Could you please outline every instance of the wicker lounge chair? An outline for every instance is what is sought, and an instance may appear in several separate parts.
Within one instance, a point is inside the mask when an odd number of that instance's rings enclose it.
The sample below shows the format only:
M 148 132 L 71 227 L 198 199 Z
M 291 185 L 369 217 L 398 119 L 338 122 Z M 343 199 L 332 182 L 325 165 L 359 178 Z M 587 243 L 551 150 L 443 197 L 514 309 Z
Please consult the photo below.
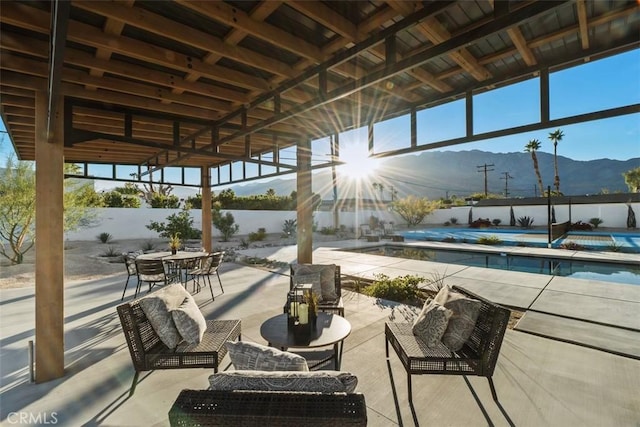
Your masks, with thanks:
M 201 342 L 197 344 L 189 344 L 183 341 L 174 349 L 169 349 L 160 339 L 151 325 L 137 300 L 117 306 L 117 310 L 135 370 L 135 373 L 130 391 L 130 397 L 134 393 L 138 378 L 140 372 L 160 369 L 213 368 L 216 373 L 219 365 L 227 352 L 226 342 L 230 340 L 241 340 L 241 320 L 208 320 L 206 330 Z
M 376 242 L 380 240 L 380 236 L 379 233 L 371 229 L 371 227 L 367 224 L 364 224 L 360 225 L 360 234 L 359 238 L 364 238 L 368 240 L 370 242 Z
M 340 266 L 336 264 L 335 269 L 334 279 L 335 283 L 335 292 L 338 298 L 334 301 L 323 301 L 318 304 L 318 309 L 326 312 L 335 313 L 343 317 L 345 316 L 344 305 L 343 300 L 341 294 L 341 273 Z M 290 290 L 292 290 L 295 284 L 294 277 L 294 268 L 292 264 L 290 267 Z M 285 314 L 287 310 L 286 304 L 284 310 Z M 321 266 L 321 264 L 313 264 L 316 265 Z
M 188 426 L 263 427 L 271 426 L 284 427 L 296 427 L 306 425 L 317 427 L 352 426 L 367 426 L 367 410 L 364 395 L 357 393 L 322 393 L 300 392 L 187 390 L 186 390 L 182 390 L 169 412 L 170 426 Z
M 386 357 L 389 358 L 389 343 L 394 348 L 407 373 L 409 401 L 412 397 L 411 374 L 471 375 L 487 377 L 493 398 L 497 402 L 498 400 L 492 377 L 508 322 L 510 314 L 509 310 L 476 295 L 462 288 L 454 286 L 454 290 L 467 296 L 478 300 L 482 303 L 479 316 L 472 333 L 461 350 L 451 353 L 444 346 L 433 349 L 428 347 L 422 339 L 412 333 L 412 323 L 401 323 L 387 322 L 385 326 L 386 348 Z

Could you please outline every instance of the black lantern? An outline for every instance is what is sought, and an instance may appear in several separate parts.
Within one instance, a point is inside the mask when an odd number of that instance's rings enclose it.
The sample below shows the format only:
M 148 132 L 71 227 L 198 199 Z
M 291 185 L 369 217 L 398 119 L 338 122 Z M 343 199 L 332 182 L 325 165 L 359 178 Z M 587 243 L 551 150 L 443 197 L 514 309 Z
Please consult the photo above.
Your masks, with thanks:
M 287 324 L 289 329 L 293 332 L 295 341 L 300 342 L 307 342 L 310 340 L 312 320 L 310 316 L 316 315 L 310 312 L 310 307 L 309 303 L 312 297 L 312 284 L 298 284 L 287 294 Z

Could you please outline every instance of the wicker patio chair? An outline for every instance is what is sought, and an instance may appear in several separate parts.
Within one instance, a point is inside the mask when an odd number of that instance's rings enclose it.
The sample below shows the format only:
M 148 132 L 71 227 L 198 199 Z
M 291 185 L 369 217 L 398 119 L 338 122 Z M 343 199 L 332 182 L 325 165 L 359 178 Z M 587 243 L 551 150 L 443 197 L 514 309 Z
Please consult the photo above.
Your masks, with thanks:
M 450 352 L 444 345 L 434 348 L 429 348 L 421 338 L 413 334 L 412 323 L 404 323 L 386 322 L 385 327 L 386 349 L 386 357 L 389 358 L 389 343 L 394 348 L 407 373 L 408 391 L 409 400 L 412 400 L 412 392 L 411 375 L 416 374 L 467 375 L 483 376 L 487 377 L 493 398 L 497 402 L 498 400 L 492 377 L 497 361 L 500 349 L 510 316 L 511 311 L 459 287 L 453 286 L 454 290 L 482 303 L 479 316 L 471 335 L 462 348 L 456 352 Z
M 226 341 L 241 340 L 241 320 L 207 320 L 207 328 L 200 343 L 192 345 L 183 340 L 175 349 L 168 348 L 160 339 L 151 325 L 140 305 L 138 299 L 118 306 L 117 310 L 135 370 L 135 373 L 130 391 L 130 397 L 134 393 L 140 372 L 161 369 L 205 368 L 213 368 L 214 372 L 218 372 L 218 367 L 227 352 Z
M 335 313 L 343 317 L 344 317 L 345 313 L 343 300 L 341 294 L 341 270 L 339 265 L 336 265 L 335 268 L 334 280 L 335 284 L 335 292 L 337 296 L 337 299 L 333 301 L 323 301 L 318 304 L 318 309 L 326 312 Z M 292 290 L 295 284 L 294 275 L 294 268 L 292 264 L 290 267 L 290 290 Z M 322 266 L 322 264 L 311 264 L 317 266 Z M 287 309 L 285 304 L 285 313 Z
M 135 258 L 129 255 L 125 255 L 124 260 L 127 273 L 127 279 L 124 288 L 122 296 L 121 301 L 123 301 L 129 281 L 133 275 L 135 276 L 139 284 L 137 266 L 136 268 Z M 134 298 L 136 298 L 138 293 L 138 289 L 139 287 L 137 283 Z
M 210 276 L 214 274 L 217 276 L 222 293 L 224 292 L 219 273 L 219 268 L 222 263 L 225 252 L 223 251 L 212 253 L 200 260 L 200 265 L 195 269 L 187 271 L 187 277 L 191 277 L 200 290 L 200 278 L 203 278 L 203 282 L 206 280 L 209 286 L 213 301 L 215 299 L 211 283 Z

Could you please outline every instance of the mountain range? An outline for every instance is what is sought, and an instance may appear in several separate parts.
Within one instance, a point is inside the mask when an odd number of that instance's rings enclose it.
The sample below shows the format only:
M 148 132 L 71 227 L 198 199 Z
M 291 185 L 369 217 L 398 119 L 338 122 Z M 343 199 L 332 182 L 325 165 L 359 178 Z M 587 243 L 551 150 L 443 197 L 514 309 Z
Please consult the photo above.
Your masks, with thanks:
M 485 169 L 486 164 L 487 188 L 489 193 L 504 195 L 506 190 L 511 197 L 526 197 L 540 195 L 530 153 L 496 153 L 471 150 L 458 152 L 446 151 L 432 151 L 399 157 L 382 159 L 381 163 L 361 187 L 360 197 L 390 200 L 392 190 L 398 198 L 411 194 L 436 199 L 443 197 L 462 197 L 484 191 Z M 598 194 L 604 190 L 611 192 L 627 192 L 628 188 L 624 180 L 623 173 L 640 166 L 640 157 L 623 161 L 607 159 L 579 161 L 558 155 L 558 164 L 561 192 L 566 195 Z M 266 181 L 259 181 L 229 186 L 238 195 L 264 194 L 268 189 L 273 189 L 279 195 L 287 195 L 296 189 L 295 174 Z M 332 199 L 331 168 L 317 170 L 313 177 L 313 191 L 320 194 L 324 200 Z M 553 188 L 554 169 L 552 153 L 536 152 L 545 190 L 548 185 Z M 355 187 L 337 167 L 339 198 L 355 198 Z

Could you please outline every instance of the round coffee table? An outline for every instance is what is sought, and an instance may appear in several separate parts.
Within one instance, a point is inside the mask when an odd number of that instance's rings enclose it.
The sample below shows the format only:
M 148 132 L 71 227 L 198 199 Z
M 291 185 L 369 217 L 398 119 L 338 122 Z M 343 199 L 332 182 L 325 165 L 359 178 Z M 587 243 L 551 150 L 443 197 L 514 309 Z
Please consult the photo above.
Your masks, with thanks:
M 268 343 L 268 345 L 278 347 L 282 349 L 291 348 L 315 348 L 333 345 L 333 352 L 331 356 L 317 363 L 314 367 L 324 363 L 329 360 L 334 359 L 336 371 L 340 369 L 343 344 L 344 339 L 351 333 L 351 324 L 344 318 L 334 314 L 319 312 L 315 330 L 312 329 L 309 341 L 302 344 L 294 339 L 294 335 L 287 325 L 287 314 L 281 314 L 268 319 L 261 325 L 260 331 L 261 335 Z

